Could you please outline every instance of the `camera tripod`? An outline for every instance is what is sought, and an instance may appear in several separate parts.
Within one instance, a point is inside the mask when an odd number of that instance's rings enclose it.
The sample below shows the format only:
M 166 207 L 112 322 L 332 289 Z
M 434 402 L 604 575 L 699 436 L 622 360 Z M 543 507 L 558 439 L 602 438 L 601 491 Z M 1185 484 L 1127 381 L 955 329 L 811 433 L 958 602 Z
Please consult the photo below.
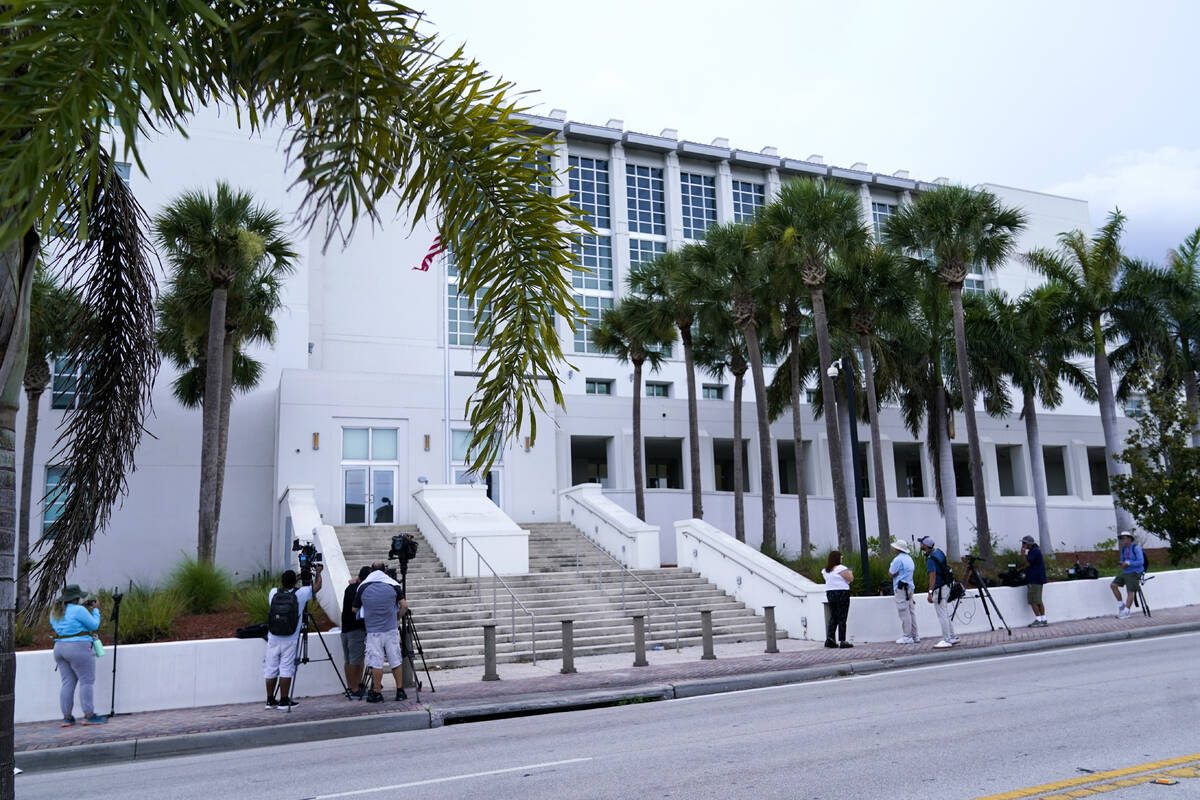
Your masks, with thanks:
M 977 570 L 976 564 L 978 559 L 968 555 L 967 582 L 978 588 L 978 595 L 990 625 L 992 631 L 996 631 L 996 626 L 992 618 L 992 614 L 989 608 L 989 603 L 1010 637 L 1012 632 L 989 591 L 984 580 Z M 965 592 L 956 602 L 951 613 L 951 620 L 953 620 L 963 598 L 967 596 Z
M 311 613 L 304 609 L 302 613 L 301 633 L 297 648 L 295 663 L 297 668 L 293 677 L 289 691 L 289 697 L 294 697 L 296 693 L 296 688 L 299 675 L 299 665 L 309 663 L 313 661 L 328 661 L 337 677 L 342 689 L 342 693 L 348 701 L 354 699 L 321 633 Z M 315 632 L 320 643 L 326 654 L 325 658 L 309 659 L 309 636 L 310 630 Z M 291 713 L 291 705 L 287 706 L 287 712 Z
M 1150 608 L 1146 601 L 1143 589 L 1144 584 L 1150 580 L 1155 576 L 1147 576 L 1143 573 L 1134 594 L 1134 603 L 1135 607 L 1140 607 L 1144 615 L 1148 618 L 1152 616 Z

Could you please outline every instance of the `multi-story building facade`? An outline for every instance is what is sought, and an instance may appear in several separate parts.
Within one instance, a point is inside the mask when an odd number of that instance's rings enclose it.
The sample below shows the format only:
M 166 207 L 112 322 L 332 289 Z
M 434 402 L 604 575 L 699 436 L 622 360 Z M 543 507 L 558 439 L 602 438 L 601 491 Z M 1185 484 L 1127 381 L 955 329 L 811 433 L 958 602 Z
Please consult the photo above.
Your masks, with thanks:
M 933 183 L 872 172 L 863 164 L 836 168 L 817 156 L 801 159 L 737 149 L 721 138 L 705 145 L 680 139 L 673 129 L 652 136 L 627 130 L 616 119 L 603 126 L 573 122 L 557 111 L 529 119 L 532 128 L 555 135 L 556 194 L 571 192 L 596 233 L 578 237 L 572 286 L 588 316 L 572 329 L 565 318 L 557 330 L 569 359 L 560 366 L 567 402 L 541 419 L 536 442 L 520 436 L 485 477 L 470 475 L 463 461 L 469 432 L 463 409 L 478 376 L 475 308 L 458 292 L 455 259 L 447 253 L 427 272 L 416 270 L 436 233 L 427 221 L 398 216 L 373 230 L 364 226 L 347 246 L 324 246 L 322 231 L 300 232 L 298 269 L 287 285 L 276 344 L 256 354 L 268 367 L 258 388 L 234 400 L 218 561 L 242 573 L 279 563 L 279 499 L 289 486 L 312 485 L 326 523 L 355 524 L 409 520 L 409 495 L 423 482 L 484 481 L 495 502 L 517 522 L 555 519 L 558 490 L 582 482 L 600 482 L 613 500 L 632 509 L 631 368 L 598 352 L 591 334 L 599 314 L 620 299 L 632 264 L 701 238 L 712 223 L 746 220 L 790 179 L 810 177 L 842 182 L 859 193 L 863 219 L 874 227 Z M 201 414 L 178 406 L 163 373 L 154 392 L 154 408 L 124 503 L 77 571 L 80 582 L 153 580 L 195 545 Z M 187 140 L 171 136 L 145 143 L 142 154 L 151 176 L 131 175 L 134 191 L 152 214 L 183 188 L 210 188 L 222 178 L 288 214 L 298 206 L 287 163 L 272 137 L 247 138 L 229 119 L 212 115 L 197 119 Z M 1113 533 L 1098 411 L 1068 390 L 1065 404 L 1041 417 L 1055 546 L 1088 548 Z M 690 516 L 686 381 L 681 351 L 675 346 L 661 371 L 648 375 L 643 402 L 648 521 L 662 526 L 662 560 L 675 561 L 671 522 Z M 980 416 L 985 481 L 994 530 L 1010 544 L 1036 528 L 1023 422 Z M 895 408 L 882 410 L 885 485 L 894 535 L 939 534 L 944 528 L 933 495 L 931 461 L 923 442 L 903 427 Z M 706 520 L 732 532 L 732 392 L 728 376 L 698 375 L 701 479 Z M 791 421 L 786 415 L 772 425 L 773 486 L 762 486 L 751 390 L 747 389 L 743 446 L 747 462 L 746 530 L 752 544 L 760 538 L 760 492 L 776 493 L 780 544 L 795 550 L 799 541 Z M 1052 246 L 1059 231 L 1088 227 L 1087 202 L 984 183 L 1007 204 L 1023 207 L 1030 219 L 1016 249 Z M 807 404 L 801 412 L 814 542 L 827 547 L 836 541 L 824 424 L 815 426 Z M 34 498 L 53 488 L 61 472 L 53 457 L 55 429 L 71 402 L 71 363 L 63 359 L 45 399 L 35 466 Z M 1015 259 L 994 275 L 970 275 L 968 289 L 1002 288 L 1015 295 L 1040 280 Z M 953 445 L 961 494 L 969 494 L 966 443 L 961 434 Z M 867 534 L 875 534 L 874 477 L 867 469 Z M 970 541 L 973 505 L 959 502 L 963 541 Z M 34 516 L 36 526 L 54 519 L 53 494 Z M 859 431 L 864 453 L 870 434 Z

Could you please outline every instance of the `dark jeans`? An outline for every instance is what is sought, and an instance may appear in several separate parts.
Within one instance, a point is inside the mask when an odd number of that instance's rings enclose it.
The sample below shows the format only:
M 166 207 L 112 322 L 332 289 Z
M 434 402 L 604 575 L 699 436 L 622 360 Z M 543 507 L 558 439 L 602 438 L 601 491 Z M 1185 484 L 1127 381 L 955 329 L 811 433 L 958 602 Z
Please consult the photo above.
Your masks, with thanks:
M 828 590 L 827 596 L 830 612 L 827 628 L 826 641 L 846 642 L 846 629 L 851 596 L 849 590 Z M 835 640 L 835 631 L 838 635 Z

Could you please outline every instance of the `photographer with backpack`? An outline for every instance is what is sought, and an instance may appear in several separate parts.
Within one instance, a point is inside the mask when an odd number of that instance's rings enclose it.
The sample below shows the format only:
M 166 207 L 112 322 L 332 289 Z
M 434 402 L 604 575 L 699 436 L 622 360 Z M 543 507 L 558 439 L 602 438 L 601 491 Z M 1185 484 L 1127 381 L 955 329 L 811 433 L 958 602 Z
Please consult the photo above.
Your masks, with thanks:
M 944 552 L 937 548 L 933 539 L 927 536 L 919 540 L 920 547 L 925 555 L 929 579 L 928 603 L 935 604 L 935 610 L 942 630 L 943 638 L 933 646 L 940 649 L 951 647 L 960 640 L 954 632 L 949 605 L 952 601 L 952 587 L 955 582 Z
M 268 637 L 263 666 L 267 698 L 266 709 L 271 710 L 299 705 L 290 696 L 290 690 L 297 666 L 297 652 L 305 608 L 315 593 L 321 589 L 323 565 L 315 564 L 315 575 L 312 586 L 297 586 L 297 573 L 290 569 L 281 574 L 281 587 L 272 589 L 269 595 Z M 278 683 L 279 699 L 274 695 Z
M 1123 571 L 1115 577 L 1109 586 L 1118 602 L 1118 619 L 1130 618 L 1130 609 L 1133 605 L 1142 577 L 1147 565 L 1144 550 L 1135 541 L 1131 531 L 1121 531 L 1118 537 L 1120 552 L 1120 565 Z M 1126 599 L 1122 602 L 1120 589 L 1123 585 L 1126 590 Z

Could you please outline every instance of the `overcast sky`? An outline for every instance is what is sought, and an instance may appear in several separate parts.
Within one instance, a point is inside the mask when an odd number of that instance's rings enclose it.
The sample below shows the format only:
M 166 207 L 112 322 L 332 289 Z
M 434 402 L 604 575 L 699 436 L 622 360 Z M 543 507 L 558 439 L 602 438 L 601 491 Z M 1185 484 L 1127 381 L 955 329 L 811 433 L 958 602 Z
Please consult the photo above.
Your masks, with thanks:
M 1200 224 L 1200 2 L 1148 0 L 912 2 L 893 0 L 782 1 L 576 0 L 430 0 L 424 10 L 443 37 L 522 89 L 533 90 L 538 111 L 566 108 L 569 119 L 602 124 L 611 118 L 623 119 L 627 129 L 655 133 L 666 127 L 678 129 L 681 138 L 704 142 L 726 136 L 734 147 L 755 151 L 772 144 L 789 157 L 823 154 L 829 163 L 845 166 L 860 160 L 877 172 L 909 169 L 916 178 L 1007 184 L 1087 199 L 1096 224 L 1117 204 L 1130 218 L 1125 248 L 1132 254 L 1158 260 Z

